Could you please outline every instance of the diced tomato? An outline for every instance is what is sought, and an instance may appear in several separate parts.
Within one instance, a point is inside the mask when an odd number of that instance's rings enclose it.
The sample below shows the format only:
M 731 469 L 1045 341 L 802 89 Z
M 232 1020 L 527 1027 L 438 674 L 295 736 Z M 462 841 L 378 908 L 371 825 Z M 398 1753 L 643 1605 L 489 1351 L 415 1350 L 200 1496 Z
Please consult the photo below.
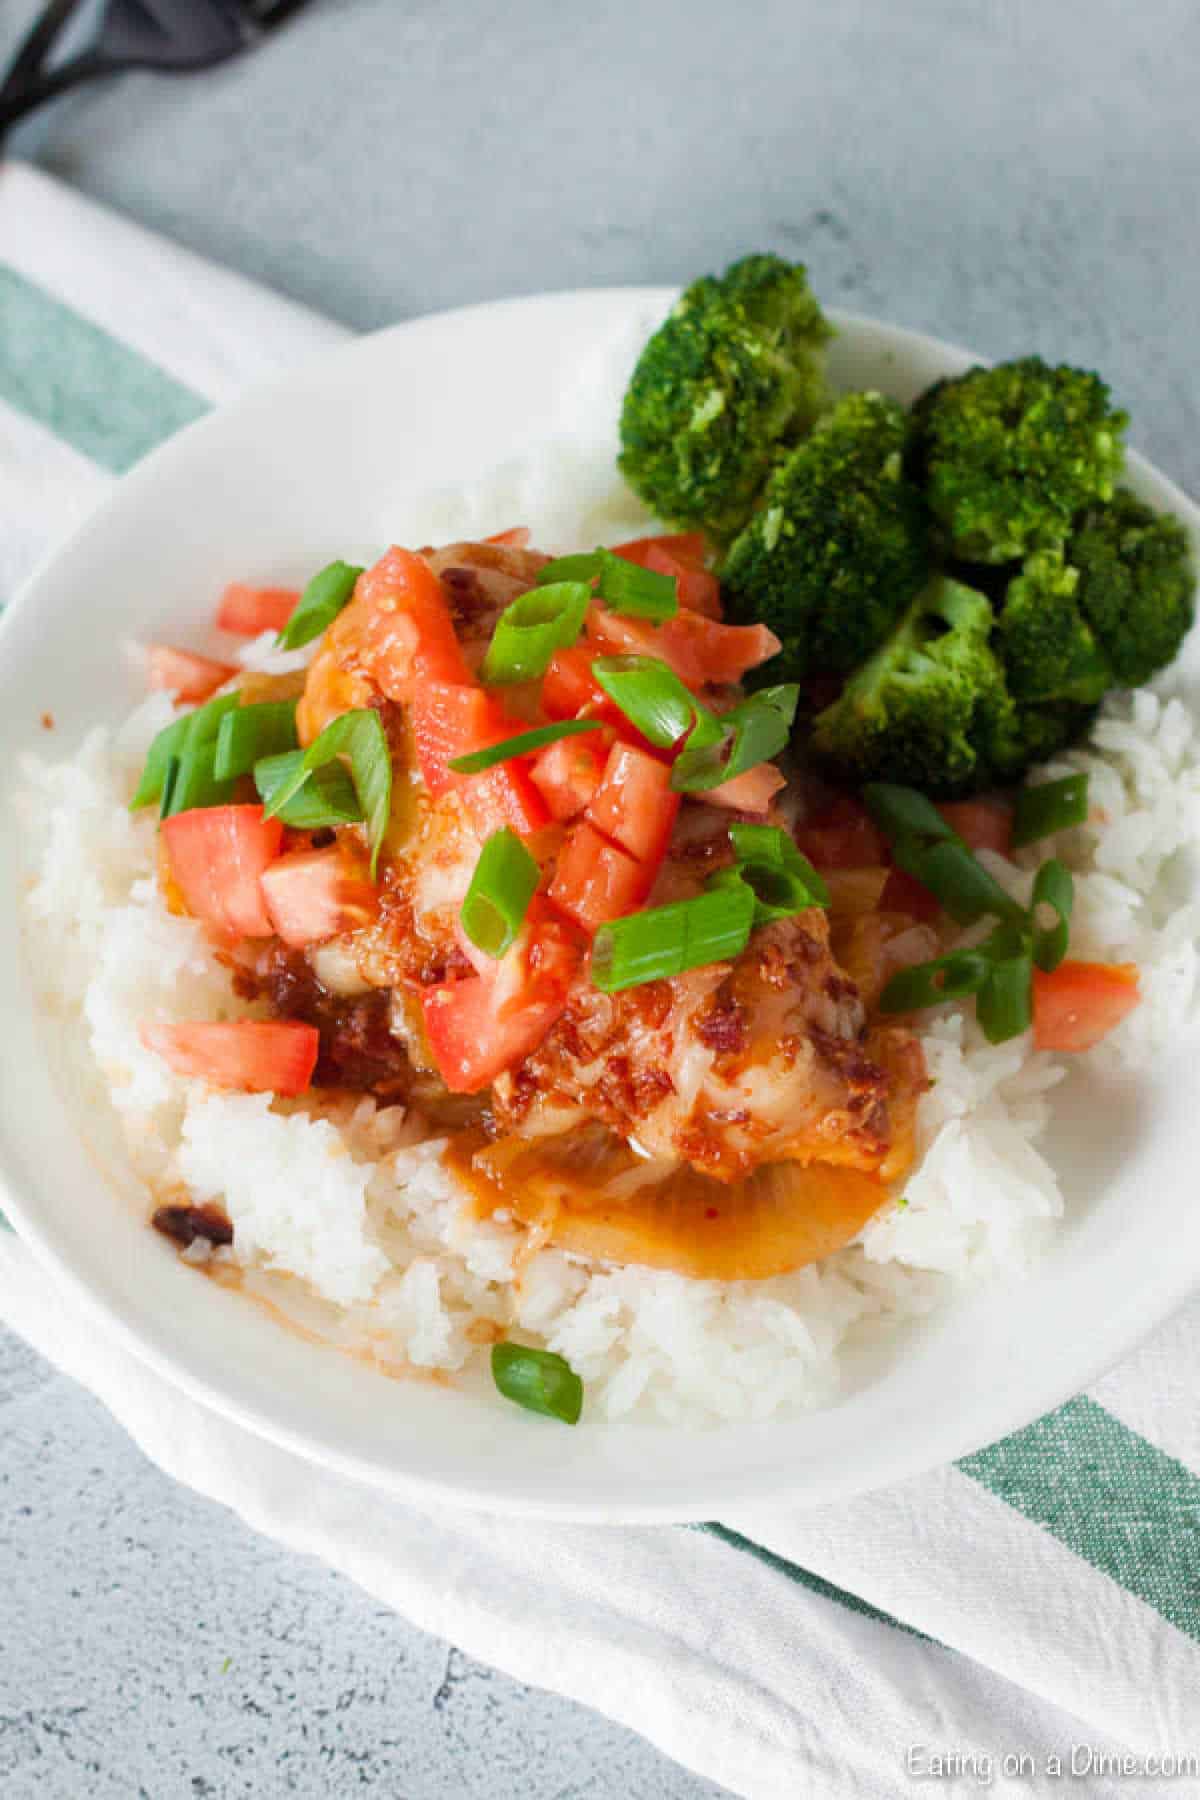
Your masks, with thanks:
M 162 828 L 173 876 L 189 914 L 235 937 L 270 936 L 274 928 L 260 887 L 260 877 L 280 853 L 284 828 L 278 819 L 265 819 L 261 804 L 196 808 L 176 814 L 163 821 Z
M 323 941 L 366 924 L 376 911 L 376 889 L 365 874 L 338 844 L 326 849 L 303 851 L 280 856 L 262 874 L 260 882 L 266 908 L 277 935 L 289 946 L 298 947 Z
M 316 1027 L 296 1021 L 265 1021 L 244 1020 L 233 1022 L 142 1023 L 138 1031 L 144 1046 L 159 1055 L 180 1075 L 204 1079 L 221 1088 L 296 1096 L 309 1086 L 319 1053 L 319 1034 Z
M 691 566 L 666 550 L 652 547 L 647 553 L 645 566 L 654 571 L 674 578 L 677 584 L 677 594 L 681 606 L 715 621 L 721 621 L 722 613 L 719 581 L 716 575 L 702 567 Z
M 773 763 L 764 762 L 717 786 L 697 793 L 695 798 L 717 806 L 762 816 L 768 811 L 772 799 L 786 784 L 786 778 Z
M 463 778 L 450 773 L 447 766 L 450 761 L 493 744 L 505 735 L 502 707 L 478 685 L 467 683 L 429 682 L 415 692 L 409 712 L 421 776 L 430 794 L 436 797 L 460 783 Z
M 541 698 L 542 709 L 550 720 L 574 718 L 593 703 L 607 703 L 607 698 L 592 674 L 591 667 L 596 650 L 582 643 L 555 653 L 543 679 Z
M 451 789 L 460 790 L 478 829 L 484 837 L 506 825 L 525 838 L 548 825 L 550 815 L 522 760 L 500 764 L 473 777 L 454 773 L 447 767 L 452 760 L 490 746 L 526 729 L 520 721 L 509 719 L 499 701 L 474 684 L 431 682 L 420 685 L 413 695 L 410 712 L 419 765 L 426 787 L 435 797 Z
M 988 849 L 1007 856 L 1011 849 L 1012 808 L 1000 800 L 970 800 L 940 804 L 937 809 L 945 821 L 973 850 Z
M 881 864 L 890 860 L 887 842 L 875 826 L 863 806 L 848 795 L 841 795 L 813 821 L 805 823 L 795 834 L 797 845 L 817 868 L 858 867 Z
M 1033 980 L 1033 1028 L 1035 1049 L 1066 1053 L 1083 1052 L 1095 1046 L 1135 1008 L 1140 1000 L 1138 968 L 1131 964 L 1109 964 L 1067 960 L 1049 975 L 1035 968 Z
M 489 544 L 504 547 L 524 548 L 528 546 L 531 536 L 530 528 L 523 526 L 517 526 L 490 535 L 481 541 Z
M 355 599 L 361 599 L 368 622 L 366 628 L 367 662 L 384 693 L 394 700 L 409 701 L 427 682 L 470 683 L 471 676 L 464 659 L 439 580 L 422 557 L 395 545 L 358 580 Z
M 506 826 L 523 839 L 533 837 L 550 823 L 549 811 L 523 763 L 515 761 L 498 765 L 478 775 L 464 778 L 463 795 L 477 830 L 483 838 Z
M 531 780 L 543 799 L 553 820 L 566 821 L 578 815 L 588 804 L 600 783 L 605 765 L 604 753 L 592 740 L 606 737 L 607 733 L 597 732 L 584 737 L 562 739 L 548 746 L 536 757 L 529 771 Z
M 580 962 L 581 949 L 569 930 L 541 901 L 532 902 L 519 938 L 505 957 L 476 975 L 423 990 L 422 1005 L 426 1036 L 443 1080 L 452 1092 L 478 1092 L 534 1050 L 564 1010 L 570 985 Z
M 166 645 L 149 645 L 147 651 L 148 681 L 151 688 L 172 692 L 180 702 L 202 702 L 238 672 L 236 667 L 177 647 Z
M 255 636 L 265 631 L 281 631 L 288 622 L 300 598 L 299 591 L 285 588 L 256 588 L 243 583 L 231 583 L 225 588 L 216 616 L 216 624 L 220 629 L 240 635 Z
M 681 605 L 715 620 L 721 619 L 720 585 L 717 577 L 705 567 L 705 542 L 700 533 L 682 533 L 637 539 L 614 547 L 614 553 L 641 566 L 676 579 L 678 597 Z
M 776 654 L 781 647 L 779 639 L 763 625 L 729 626 L 685 608 L 662 624 L 615 614 L 596 604 L 588 611 L 587 634 L 608 653 L 628 653 L 654 656 L 668 663 L 688 687 L 698 688 L 715 683 L 737 682 L 749 670 Z
M 656 873 L 600 834 L 585 818 L 573 827 L 560 852 L 554 877 L 548 892 L 550 900 L 590 935 L 603 922 L 636 910 L 648 896 Z
M 587 809 L 587 820 L 594 829 L 640 863 L 646 865 L 652 880 L 665 855 L 680 805 L 680 795 L 670 789 L 671 767 L 635 746 L 619 743 L 613 745 L 607 759 L 602 780 Z

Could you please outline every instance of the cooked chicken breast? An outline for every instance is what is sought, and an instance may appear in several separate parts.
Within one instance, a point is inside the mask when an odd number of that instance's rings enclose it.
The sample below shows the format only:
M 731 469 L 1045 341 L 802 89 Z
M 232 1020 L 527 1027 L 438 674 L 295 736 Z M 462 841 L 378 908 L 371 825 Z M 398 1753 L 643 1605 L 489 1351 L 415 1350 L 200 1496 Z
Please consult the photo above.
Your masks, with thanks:
M 679 1267 L 682 1252 L 661 1219 L 680 1220 L 703 1197 L 726 1191 L 763 1222 L 762 1195 L 746 1182 L 775 1165 L 820 1166 L 831 1178 L 812 1186 L 809 1240 L 827 1247 L 856 1230 L 912 1156 L 912 1113 L 926 1078 L 919 1043 L 904 1026 L 872 1024 L 859 986 L 833 956 L 827 914 L 816 908 L 757 929 L 738 958 L 607 995 L 592 985 L 582 939 L 564 1008 L 526 1055 L 498 1075 L 481 1104 L 489 1142 L 512 1143 L 513 1152 L 488 1152 L 492 1173 L 522 1145 L 560 1148 L 600 1129 L 660 1185 L 675 1171 L 691 1171 L 702 1185 L 657 1207 L 657 1253 Z M 311 665 L 299 714 L 305 741 L 347 706 L 375 706 L 384 720 L 394 763 L 393 807 L 377 915 L 367 926 L 302 953 L 266 952 L 259 972 L 278 1009 L 313 1019 L 324 1033 L 320 1074 L 407 1100 L 436 1088 L 436 1066 L 423 1028 L 422 996 L 431 986 L 472 977 L 473 955 L 458 916 L 482 843 L 459 791 L 431 795 L 421 782 L 405 703 L 404 625 L 389 605 L 385 558 L 360 584 Z M 421 554 L 438 579 L 466 670 L 476 672 L 500 612 L 533 583 L 544 557 L 507 546 L 462 543 Z M 649 905 L 687 898 L 730 858 L 729 812 L 691 799 L 683 805 Z M 552 825 L 536 846 L 549 878 L 565 828 Z M 759 1267 L 754 1254 L 722 1250 L 721 1268 Z M 779 1195 L 773 1191 L 769 1230 L 778 1240 Z M 843 1191 L 832 1178 L 838 1169 L 856 1176 Z

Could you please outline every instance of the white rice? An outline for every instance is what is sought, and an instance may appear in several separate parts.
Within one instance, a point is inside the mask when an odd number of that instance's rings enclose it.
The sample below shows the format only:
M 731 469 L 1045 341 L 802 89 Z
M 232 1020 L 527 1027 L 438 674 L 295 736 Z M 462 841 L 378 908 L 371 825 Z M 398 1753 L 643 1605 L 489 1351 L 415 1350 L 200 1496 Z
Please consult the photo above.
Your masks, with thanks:
M 923 1039 L 933 1085 L 918 1107 L 919 1158 L 902 1196 L 845 1251 L 785 1278 L 719 1285 L 641 1269 L 589 1266 L 546 1247 L 531 1254 L 512 1225 L 474 1219 L 440 1161 L 441 1143 L 416 1141 L 401 1108 L 378 1109 L 370 1099 L 327 1105 L 221 1093 L 176 1076 L 139 1042 L 138 1023 L 148 1019 L 237 1017 L 255 1010 L 236 998 L 197 925 L 167 913 L 154 880 L 154 820 L 126 809 L 147 745 L 172 713 L 160 694 L 145 701 L 118 731 L 96 730 L 67 761 L 26 758 L 22 807 L 32 878 L 29 906 L 34 963 L 49 1006 L 77 1024 L 73 1035 L 98 1067 L 127 1139 L 133 1166 L 155 1196 L 185 1189 L 199 1202 L 220 1198 L 234 1225 L 234 1245 L 215 1260 L 241 1269 L 243 1285 L 340 1346 L 369 1351 L 388 1369 L 421 1368 L 482 1380 L 488 1338 L 510 1332 L 563 1353 L 585 1380 L 590 1418 L 646 1417 L 696 1424 L 827 1404 L 838 1394 L 847 1348 L 893 1334 L 965 1282 L 1020 1273 L 1046 1246 L 1065 1207 L 1055 1172 L 1038 1149 L 1065 1063 L 1032 1050 L 1029 1039 L 989 1046 L 968 1008 L 946 1006 L 928 1017 Z M 1089 772 L 1091 821 L 1013 862 L 989 856 L 989 866 L 1013 893 L 1027 900 L 1033 866 L 1052 850 L 1072 866 L 1078 884 L 1072 954 L 1139 964 L 1143 1002 L 1102 1047 L 1075 1062 L 1147 1067 L 1196 1009 L 1200 905 L 1178 897 L 1198 888 L 1183 859 L 1200 841 L 1200 742 L 1187 706 L 1159 691 L 1110 698 L 1088 747 L 1061 758 L 1046 773 Z M 464 522 L 460 496 L 457 533 L 494 528 L 533 513 L 529 481 Z M 275 653 L 264 639 L 243 651 L 247 665 L 270 667 Z M 607 515 L 598 475 L 586 540 Z

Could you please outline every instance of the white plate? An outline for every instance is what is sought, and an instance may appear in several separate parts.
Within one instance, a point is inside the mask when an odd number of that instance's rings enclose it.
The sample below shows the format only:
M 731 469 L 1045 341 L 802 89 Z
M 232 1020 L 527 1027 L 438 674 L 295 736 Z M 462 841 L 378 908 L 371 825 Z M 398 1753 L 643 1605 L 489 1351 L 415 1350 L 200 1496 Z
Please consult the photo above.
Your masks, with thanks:
M 125 1176 L 102 1174 L 82 1138 L 104 1133 L 70 1106 L 51 1067 L 20 949 L 18 859 L 11 828 L 0 837 L 0 1008 L 4 1021 L 0 1124 L 2 1203 L 22 1233 L 103 1324 L 170 1381 L 246 1426 L 321 1463 L 399 1492 L 437 1494 L 502 1510 L 595 1520 L 700 1519 L 773 1496 L 814 1503 L 870 1489 L 945 1462 L 1026 1423 L 1079 1389 L 1180 1303 L 1200 1274 L 1200 1218 L 1193 1172 L 1200 1163 L 1200 1115 L 1184 1054 L 1163 1062 L 1151 1084 L 1080 1082 L 1063 1096 L 1053 1148 L 1070 1204 L 1063 1235 L 1032 1278 L 967 1295 L 831 1409 L 767 1426 L 734 1425 L 691 1434 L 650 1426 L 566 1429 L 502 1405 L 417 1382 L 397 1381 L 291 1336 L 249 1303 L 196 1276 L 145 1223 Z M 366 338 L 194 425 L 141 465 L 21 596 L 0 625 L 0 766 L 8 775 L 21 748 L 48 747 L 38 717 L 52 711 L 62 752 L 94 721 L 119 718 L 136 694 L 120 643 L 133 636 L 199 641 L 217 591 L 235 573 L 296 583 L 334 554 L 362 560 L 403 531 L 412 493 L 483 471 L 561 428 L 601 344 L 632 343 L 670 303 L 665 290 L 616 290 L 531 298 L 437 316 Z M 844 317 L 832 360 L 840 384 L 882 387 L 904 400 L 969 360 L 956 349 L 889 327 Z M 1197 527 L 1200 517 L 1178 491 L 1134 457 L 1135 486 Z

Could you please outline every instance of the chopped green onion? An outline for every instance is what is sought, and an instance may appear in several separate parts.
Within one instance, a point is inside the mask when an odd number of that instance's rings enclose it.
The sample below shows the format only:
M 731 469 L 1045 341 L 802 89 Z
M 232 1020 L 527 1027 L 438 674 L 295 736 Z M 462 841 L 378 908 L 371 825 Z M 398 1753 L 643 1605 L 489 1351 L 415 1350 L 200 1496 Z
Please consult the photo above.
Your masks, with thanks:
M 215 772 L 218 779 L 231 779 L 250 773 L 259 759 L 295 748 L 298 742 L 295 721 L 297 701 L 289 700 L 240 706 L 227 712 L 221 719 L 215 747 Z
M 497 1388 L 502 1395 L 527 1410 L 555 1418 L 572 1425 L 578 1422 L 582 1410 L 583 1386 L 581 1379 L 565 1359 L 555 1353 L 506 1341 L 493 1345 L 491 1353 L 492 1376 Z
M 279 784 L 265 808 L 266 816 L 279 816 L 287 802 L 298 792 L 313 771 L 347 756 L 351 777 L 367 827 L 368 840 L 371 851 L 371 872 L 374 877 L 390 814 L 392 771 L 389 749 L 379 714 L 372 709 L 355 709 L 336 717 L 307 749 L 294 773 Z
M 545 673 L 556 650 L 568 650 L 580 633 L 593 597 L 585 581 L 555 581 L 551 587 L 530 588 L 528 594 L 521 594 L 499 615 L 480 674 L 485 682 L 535 681 Z
M 752 929 L 757 901 L 751 887 L 740 881 L 735 885 L 714 887 L 702 895 L 611 921 L 601 926 L 594 939 L 591 964 L 592 983 L 603 991 L 612 992 L 677 975 L 687 970 L 734 957 L 745 947 Z
M 1033 925 L 1033 957 L 1038 968 L 1047 974 L 1057 968 L 1067 954 L 1074 893 L 1073 877 L 1065 865 L 1055 858 L 1042 863 L 1035 878 L 1030 909 Z M 1040 908 L 1050 908 L 1055 914 L 1055 924 L 1047 926 L 1039 921 Z
M 217 779 L 215 768 L 216 744 L 223 718 L 240 706 L 240 696 L 236 692 L 214 698 L 188 715 L 183 722 L 186 728 L 172 747 L 162 783 L 160 817 L 196 808 L 224 804 L 233 797 L 234 783 Z
M 672 767 L 671 786 L 677 792 L 700 792 L 716 787 L 779 754 L 788 742 L 799 696 L 797 683 L 761 689 L 723 715 L 704 714 L 719 729 L 698 742 L 698 732 L 694 732 Z
M 914 789 L 889 783 L 872 783 L 864 787 L 862 797 L 872 820 L 892 843 L 906 839 L 915 839 L 922 844 L 956 836 L 928 797 Z
M 538 586 L 569 581 L 591 582 L 599 577 L 597 594 L 614 613 L 662 622 L 676 615 L 679 607 L 676 578 L 642 567 L 602 547 L 591 552 L 574 554 L 558 558 L 543 566 L 536 579 Z
M 988 957 L 980 950 L 959 950 L 946 956 L 899 970 L 886 985 L 879 999 L 879 1009 L 886 1013 L 907 1012 L 966 997 L 979 991 L 988 976 L 990 965 Z
M 468 775 L 477 774 L 502 763 L 534 752 L 556 741 L 604 728 L 601 720 L 562 721 L 515 734 L 481 750 L 460 756 L 449 761 L 446 766 L 453 773 Z
M 298 749 L 260 759 L 253 769 L 254 781 L 264 805 L 288 827 L 299 830 L 316 830 L 362 822 L 363 812 L 349 774 L 341 763 L 334 762 L 303 776 L 303 752 Z M 289 783 L 299 770 L 303 782 L 279 808 L 271 807 L 274 796 L 285 783 Z
M 149 748 L 136 791 L 129 804 L 132 811 L 159 801 L 162 796 L 171 763 L 179 759 L 191 722 L 190 714 L 175 719 L 156 735 Z
M 643 567 L 605 550 L 601 552 L 601 563 L 598 595 L 613 613 L 647 619 L 653 622 L 663 622 L 675 616 L 679 609 L 676 578 Z
M 1088 775 L 1079 773 L 1054 781 L 1023 789 L 1017 798 L 1012 829 L 1012 845 L 1018 848 L 1082 823 L 1088 817 Z
M 657 748 L 670 749 L 689 733 L 705 710 L 668 664 L 656 658 L 638 655 L 619 655 L 597 658 L 592 664 L 592 673 L 596 681 L 646 740 Z
M 1001 927 L 981 948 L 990 961 L 987 976 L 976 998 L 976 1014 L 985 1035 L 991 1043 L 999 1043 L 1020 1035 L 1029 1029 L 1032 1019 L 1032 984 L 1033 962 L 1028 935 L 1011 927 Z
M 738 863 L 713 877 L 710 886 L 727 886 L 736 879 L 749 885 L 756 898 L 755 927 L 779 918 L 789 917 L 815 906 L 828 907 L 830 899 L 827 884 L 785 831 L 776 827 L 737 823 L 730 825 L 730 835 Z
M 180 756 L 172 759 L 168 782 L 164 789 L 161 816 L 165 818 L 174 814 L 201 808 L 227 804 L 233 799 L 236 783 L 231 780 L 220 780 L 215 773 L 215 743 L 210 740 L 187 748 Z
M 510 828 L 503 828 L 490 835 L 483 846 L 460 913 L 464 931 L 473 944 L 491 958 L 500 959 L 515 942 L 540 879 L 540 865 Z
M 1025 919 L 1024 911 L 985 869 L 962 840 L 952 833 L 947 839 L 915 852 L 903 841 L 892 846 L 896 864 L 931 891 L 954 920 L 965 925 L 989 915 L 1016 923 Z
M 541 586 L 567 581 L 591 582 L 601 571 L 603 552 L 598 549 L 590 552 L 569 554 L 552 560 L 543 566 L 536 576 L 536 585 Z
M 277 639 L 278 647 L 289 650 L 302 647 L 323 633 L 349 602 L 358 578 L 363 572 L 363 568 L 340 561 L 330 563 L 308 582 L 293 613 Z
M 895 864 L 932 892 L 946 911 L 960 924 L 969 924 L 989 914 L 1016 923 L 1026 918 L 1023 910 L 984 867 L 926 797 L 915 790 L 891 784 L 869 784 L 862 792 L 870 817 L 890 841 Z

